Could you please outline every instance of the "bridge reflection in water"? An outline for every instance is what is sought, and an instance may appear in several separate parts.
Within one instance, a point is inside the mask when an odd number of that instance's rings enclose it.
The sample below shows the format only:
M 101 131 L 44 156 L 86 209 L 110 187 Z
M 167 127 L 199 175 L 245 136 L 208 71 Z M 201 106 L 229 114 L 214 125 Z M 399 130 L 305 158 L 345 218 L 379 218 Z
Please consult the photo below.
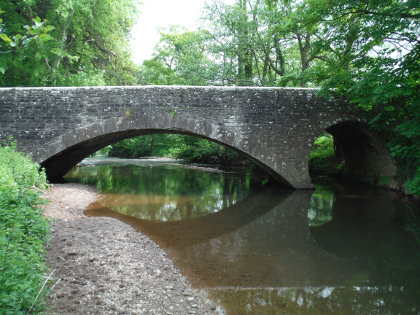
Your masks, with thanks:
M 224 306 L 228 314 L 417 314 L 420 310 L 419 292 L 420 272 L 418 246 L 400 226 L 405 214 L 391 194 L 377 190 L 361 191 L 357 190 L 328 193 L 306 191 L 284 192 L 267 189 L 225 202 L 226 207 L 217 212 L 204 214 L 199 217 L 192 216 L 185 220 L 169 220 L 160 222 L 144 213 L 135 215 L 135 209 L 145 202 L 139 195 L 136 200 L 111 194 L 104 194 L 103 198 L 92 204 L 87 211 L 87 215 L 116 217 L 147 234 L 167 250 L 177 265 L 196 287 L 205 288 L 213 298 Z

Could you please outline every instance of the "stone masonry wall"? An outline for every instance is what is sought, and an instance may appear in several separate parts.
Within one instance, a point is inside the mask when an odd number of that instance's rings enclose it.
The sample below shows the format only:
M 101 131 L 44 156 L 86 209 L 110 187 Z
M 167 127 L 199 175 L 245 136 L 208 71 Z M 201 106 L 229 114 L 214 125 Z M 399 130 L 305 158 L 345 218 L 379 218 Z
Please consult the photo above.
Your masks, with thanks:
M 358 119 L 347 112 L 347 107 L 342 103 L 317 97 L 315 89 L 289 88 L 211 87 L 190 87 L 134 86 L 134 87 L 0 88 L 0 140 L 11 136 L 16 139 L 19 149 L 29 154 L 38 162 L 52 161 L 55 157 L 54 167 L 67 169 L 92 151 L 124 137 L 160 130 L 196 134 L 230 146 L 245 153 L 296 188 L 311 188 L 307 160 L 313 140 L 327 128 L 341 121 Z

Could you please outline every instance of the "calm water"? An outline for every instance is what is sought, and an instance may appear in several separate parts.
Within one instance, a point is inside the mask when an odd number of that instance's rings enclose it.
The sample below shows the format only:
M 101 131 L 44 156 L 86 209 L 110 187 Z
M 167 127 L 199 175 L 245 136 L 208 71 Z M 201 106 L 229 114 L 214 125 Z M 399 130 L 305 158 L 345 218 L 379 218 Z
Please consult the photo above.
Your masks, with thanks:
M 93 216 L 111 216 L 123 221 L 148 235 L 168 251 L 175 263 L 196 287 L 205 288 L 211 297 L 223 306 L 228 314 L 420 314 L 420 240 L 418 212 L 411 204 L 401 202 L 393 193 L 361 187 L 346 188 L 338 185 L 318 186 L 315 191 L 282 191 L 278 189 L 254 189 L 248 177 L 240 174 L 228 174 L 156 161 L 140 160 L 134 162 L 114 162 L 110 165 L 85 166 L 77 168 L 68 174 L 67 180 L 96 185 L 103 197 L 88 207 L 87 214 Z

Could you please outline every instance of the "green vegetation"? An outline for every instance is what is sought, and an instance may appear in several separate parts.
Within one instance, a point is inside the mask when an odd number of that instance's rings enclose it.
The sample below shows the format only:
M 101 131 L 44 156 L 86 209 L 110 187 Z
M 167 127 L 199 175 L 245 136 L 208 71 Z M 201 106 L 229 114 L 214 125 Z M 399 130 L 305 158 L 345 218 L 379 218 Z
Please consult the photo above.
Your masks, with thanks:
M 390 152 L 399 167 L 400 182 L 405 182 L 406 192 L 420 195 L 420 98 L 419 79 L 420 67 L 419 22 L 420 12 L 416 1 L 412 0 L 305 0 L 301 1 L 279 0 L 236 0 L 234 4 L 228 5 L 220 1 L 209 1 L 204 17 L 203 29 L 196 32 L 183 32 L 179 29 L 172 29 L 162 35 L 161 42 L 156 48 L 153 58 L 144 62 L 138 75 L 142 83 L 166 84 L 222 85 L 295 86 L 321 86 L 323 95 L 345 97 L 357 112 L 362 110 L 370 124 L 371 128 L 376 130 L 385 138 Z
M 105 0 L 98 1 L 90 0 L 39 0 L 23 1 L 1 0 L 0 5 L 0 86 L 62 86 L 135 84 L 135 65 L 131 62 L 128 47 L 128 36 L 136 12 L 133 0 L 123 0 L 119 1 Z M 41 214 L 38 206 L 41 201 L 34 187 L 41 188 L 46 186 L 45 175 L 38 173 L 38 166 L 8 146 L 0 148 L 0 314 L 21 314 L 36 313 L 43 309 L 43 293 L 41 289 L 45 279 L 44 246 L 48 229 L 48 224 Z
M 420 12 L 417 0 L 238 0 L 230 6 L 220 1 L 209 1 L 201 30 L 190 32 L 175 27 L 163 33 L 152 58 L 138 67 L 131 62 L 128 46 L 129 32 L 136 16 L 136 0 L 1 0 L 0 5 L 0 86 L 58 86 L 158 84 L 290 86 L 320 86 L 323 95 L 345 97 L 356 112 L 362 110 L 372 127 L 385 138 L 391 154 L 399 166 L 400 177 L 408 193 L 420 195 L 420 64 L 419 25 Z M 38 296 L 44 281 L 45 266 L 43 262 L 44 245 L 48 230 L 47 222 L 42 217 L 38 206 L 41 201 L 35 187 L 42 188 L 46 186 L 45 175 L 38 172 L 38 166 L 9 146 L 2 146 L 0 153 L 0 311 L 9 314 L 22 314 L 38 312 L 42 307 L 42 294 Z M 202 139 L 179 135 L 156 134 L 122 141 L 105 149 L 112 156 L 132 157 L 147 156 L 172 156 L 190 161 L 227 163 L 240 160 L 237 152 Z M 333 156 L 332 138 L 324 136 L 317 140 L 314 151 L 310 156 L 313 172 L 326 167 L 334 172 L 340 165 Z
M 117 1 L 107 0 L 96 1 L 92 0 L 25 0 L 21 1 L 3 0 L 0 3 L 0 86 L 61 86 L 135 84 L 135 67 L 131 61 L 128 46 L 128 35 L 136 15 L 135 0 L 121 0 Z
M 149 60 L 144 61 L 138 74 L 139 84 L 172 85 L 208 85 L 215 80 L 216 72 L 219 71 L 217 65 L 212 62 L 208 53 L 211 36 L 207 31 L 189 32 L 183 32 L 181 28 L 174 27 L 167 33 L 162 33 L 160 40 L 155 49 L 155 57 Z
M 222 1 L 208 0 L 201 29 L 191 32 L 175 26 L 162 33 L 160 42 L 156 47 L 153 57 L 137 67 L 130 60 L 127 39 L 136 14 L 136 0 L 111 1 L 77 0 L 27 0 L 21 1 L 5 0 L 0 3 L 0 86 L 139 84 L 296 86 L 320 86 L 322 94 L 346 98 L 355 111 L 362 111 L 373 128 L 385 138 L 390 152 L 399 167 L 399 176 L 407 192 L 420 195 L 420 89 L 418 89 L 420 68 L 419 21 L 420 14 L 416 0 L 300 0 L 238 0 L 229 5 Z
M 372 0 L 364 2 L 353 0 L 344 0 L 324 1 L 306 0 L 306 5 L 300 8 L 297 21 L 306 27 L 315 28 L 323 32 L 312 43 L 325 61 L 308 69 L 307 77 L 323 87 L 323 92 L 329 95 L 345 96 L 354 106 L 363 109 L 370 122 L 371 127 L 384 136 L 391 154 L 399 167 L 401 181 L 405 181 L 406 192 L 420 195 L 420 123 L 419 82 L 420 64 L 419 25 L 418 20 L 420 13 L 415 1 L 385 0 Z
M 328 134 L 324 134 L 316 139 L 314 143 L 314 147 L 309 156 L 309 169 L 311 176 L 326 175 L 336 175 L 340 173 L 344 164 L 336 157 L 334 149 L 334 141 L 332 136 Z
M 235 151 L 225 146 L 217 144 L 208 140 L 192 136 L 173 134 L 155 134 L 136 137 L 124 140 L 110 146 L 107 151 L 108 156 L 128 158 L 135 158 L 151 156 L 179 158 L 191 162 L 229 164 L 236 164 L 245 162 L 245 158 Z
M 44 246 L 48 233 L 48 224 L 39 207 L 41 201 L 38 190 L 46 187 L 46 178 L 44 173 L 38 171 L 40 167 L 21 154 L 16 152 L 12 146 L 2 146 L 0 150 L 0 274 L 0 314 L 25 314 L 39 312 L 43 306 L 43 294 L 42 287 L 45 280 Z

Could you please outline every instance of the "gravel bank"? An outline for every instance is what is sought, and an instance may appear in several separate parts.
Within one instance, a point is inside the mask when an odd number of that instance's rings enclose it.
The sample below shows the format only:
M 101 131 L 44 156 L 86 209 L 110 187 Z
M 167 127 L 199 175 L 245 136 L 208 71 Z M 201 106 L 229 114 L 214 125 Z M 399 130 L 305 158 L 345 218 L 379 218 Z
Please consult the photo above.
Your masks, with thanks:
M 87 217 L 82 213 L 87 206 L 98 197 L 93 188 L 77 184 L 56 184 L 51 187 L 44 197 L 51 201 L 45 208 L 45 215 L 52 218 L 53 235 L 48 247 L 48 263 L 58 282 L 49 297 L 50 313 L 55 314 L 180 314 L 223 314 L 223 310 L 207 298 L 205 291 L 193 289 L 187 280 L 177 269 L 167 255 L 157 244 L 141 233 L 135 231 L 129 226 L 113 218 Z

